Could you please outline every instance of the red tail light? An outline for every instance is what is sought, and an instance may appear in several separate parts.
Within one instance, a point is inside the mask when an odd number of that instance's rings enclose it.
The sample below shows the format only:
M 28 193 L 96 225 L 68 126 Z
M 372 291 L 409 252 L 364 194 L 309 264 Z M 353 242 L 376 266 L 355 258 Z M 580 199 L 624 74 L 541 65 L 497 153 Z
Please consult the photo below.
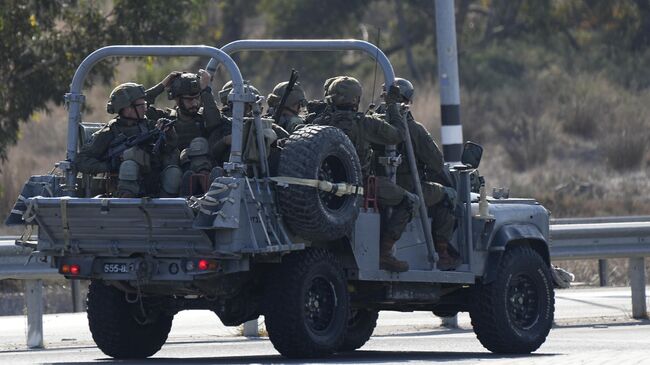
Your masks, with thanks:
M 80 271 L 80 266 L 76 264 L 71 264 L 73 265 L 70 265 L 69 271 L 71 275 L 79 275 Z
M 197 265 L 199 270 L 204 271 L 208 269 L 209 268 L 209 264 L 208 260 L 202 259 L 198 261 L 198 265 Z

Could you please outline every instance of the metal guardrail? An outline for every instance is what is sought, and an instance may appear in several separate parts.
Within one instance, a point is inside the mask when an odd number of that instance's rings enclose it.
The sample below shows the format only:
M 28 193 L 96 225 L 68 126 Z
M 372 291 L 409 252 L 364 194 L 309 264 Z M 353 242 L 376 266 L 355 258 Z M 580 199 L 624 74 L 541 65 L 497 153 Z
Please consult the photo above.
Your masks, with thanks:
M 611 217 L 555 219 L 551 223 L 551 256 L 553 260 L 628 258 L 630 283 L 632 294 L 633 318 L 647 318 L 644 257 L 650 257 L 650 216 L 634 216 L 632 217 Z M 43 346 L 42 329 L 42 279 L 63 278 L 47 263 L 34 259 L 27 261 L 31 250 L 13 245 L 14 237 L 0 237 L 0 279 L 17 279 L 26 281 L 26 298 L 28 321 L 27 345 L 31 348 Z

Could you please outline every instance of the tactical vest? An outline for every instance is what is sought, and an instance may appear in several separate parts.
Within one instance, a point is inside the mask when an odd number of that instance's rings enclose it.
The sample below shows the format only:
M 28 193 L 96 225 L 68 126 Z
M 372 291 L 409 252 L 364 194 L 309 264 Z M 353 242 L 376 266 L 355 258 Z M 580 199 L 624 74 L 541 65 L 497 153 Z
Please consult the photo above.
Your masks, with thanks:
M 192 139 L 199 137 L 209 138 L 208 137 L 201 111 L 199 109 L 199 114 L 193 117 L 189 117 L 185 116 L 181 118 L 178 114 L 177 110 L 169 109 L 168 111 L 171 118 L 175 118 L 176 122 L 174 127 L 178 138 L 178 147 L 180 151 L 188 147 Z
M 349 138 L 355 147 L 361 165 L 363 176 L 367 176 L 371 172 L 373 152 L 368 141 L 366 139 L 362 128 L 360 122 L 364 117 L 363 113 L 351 111 L 337 110 L 331 112 L 325 113 L 321 115 L 314 120 L 314 124 L 332 126 L 341 129 Z

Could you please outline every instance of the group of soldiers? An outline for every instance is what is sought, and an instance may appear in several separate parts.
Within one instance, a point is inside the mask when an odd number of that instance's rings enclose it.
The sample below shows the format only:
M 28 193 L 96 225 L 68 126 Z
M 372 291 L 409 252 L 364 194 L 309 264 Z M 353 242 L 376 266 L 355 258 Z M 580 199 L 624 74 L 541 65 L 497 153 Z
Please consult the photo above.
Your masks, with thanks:
M 433 221 L 432 229 L 435 246 L 440 258 L 438 265 L 441 270 L 454 269 L 459 263 L 458 256 L 449 244 L 455 224 L 454 207 L 455 193 L 443 167 L 442 153 L 426 129 L 414 119 L 408 108 L 414 97 L 414 86 L 407 80 L 398 78 L 382 93 L 383 103 L 376 109 L 361 112 L 359 108 L 363 87 L 354 77 L 339 76 L 325 80 L 323 100 L 308 103 L 304 90 L 299 83 L 294 83 L 280 106 L 290 82 L 279 83 L 267 97 L 268 115 L 276 115 L 272 128 L 277 139 L 285 138 L 295 131 L 308 124 L 333 126 L 339 128 L 348 136 L 355 147 L 361 164 L 364 183 L 372 176 L 375 180 L 381 216 L 380 249 L 380 268 L 395 272 L 408 271 L 408 263 L 394 258 L 392 251 L 419 204 L 408 163 L 402 163 L 397 168 L 396 183 L 392 182 L 380 157 L 384 155 L 385 145 L 396 145 L 398 154 L 406 156 L 405 127 L 409 129 L 425 202 Z M 172 72 L 157 85 L 147 90 L 141 85 L 134 83 L 121 84 L 112 91 L 107 106 L 107 112 L 118 115 L 95 133 L 90 141 L 82 147 L 75 161 L 77 171 L 92 174 L 110 172 L 118 174 L 117 197 L 155 196 L 172 197 L 187 194 L 182 186 L 192 174 L 207 174 L 227 161 L 231 142 L 231 128 L 232 104 L 227 100 L 233 86 L 232 82 L 226 83 L 218 95 L 223 108 L 218 108 L 210 86 L 211 76 L 204 69 L 196 73 Z M 111 148 L 137 136 L 152 131 L 156 131 L 165 143 L 152 152 L 151 143 L 131 146 L 114 158 L 106 158 Z M 176 103 L 174 108 L 163 110 L 155 107 L 155 99 L 164 92 Z M 259 96 L 259 91 L 249 83 L 245 82 L 246 90 Z M 247 104 L 245 114 L 250 116 L 252 105 Z

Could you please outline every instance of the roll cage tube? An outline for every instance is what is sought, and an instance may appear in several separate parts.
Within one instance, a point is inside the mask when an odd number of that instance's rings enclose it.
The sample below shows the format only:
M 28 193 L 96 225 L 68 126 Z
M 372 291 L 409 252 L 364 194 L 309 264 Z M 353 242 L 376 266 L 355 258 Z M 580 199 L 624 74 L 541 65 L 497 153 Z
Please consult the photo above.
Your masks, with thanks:
M 230 42 L 220 49 L 229 55 L 241 51 L 268 51 L 272 50 L 289 51 L 332 51 L 355 50 L 364 52 L 377 62 L 384 74 L 385 85 L 393 85 L 395 77 L 393 67 L 385 54 L 377 46 L 365 41 L 352 39 L 348 40 L 241 40 Z M 417 194 L 420 200 L 419 209 L 423 231 L 429 252 L 429 258 L 433 268 L 438 258 L 433 242 L 424 199 L 411 141 L 409 129 L 405 119 L 403 119 L 408 160 Z M 205 68 L 209 73 L 214 74 L 218 65 L 216 59 L 211 59 Z M 395 176 L 396 166 L 390 166 L 389 173 L 391 180 L 395 183 Z M 387 151 L 389 156 L 396 156 L 395 146 L 388 146 Z
M 177 46 L 173 45 L 141 46 L 119 45 L 103 47 L 93 52 L 82 61 L 75 72 L 71 85 L 70 92 L 64 96 L 69 108 L 68 115 L 68 135 L 66 161 L 59 162 L 59 166 L 66 174 L 66 190 L 70 193 L 74 191 L 76 172 L 71 166 L 75 159 L 78 141 L 78 126 L 81 121 L 80 109 L 85 97 L 81 92 L 83 83 L 91 68 L 98 62 L 109 57 L 173 56 L 191 56 L 210 57 L 211 61 L 223 63 L 233 81 L 235 94 L 241 98 L 234 98 L 233 117 L 233 130 L 231 162 L 241 164 L 241 139 L 244 108 L 244 92 L 242 75 L 237 65 L 228 54 L 218 48 L 202 45 Z

